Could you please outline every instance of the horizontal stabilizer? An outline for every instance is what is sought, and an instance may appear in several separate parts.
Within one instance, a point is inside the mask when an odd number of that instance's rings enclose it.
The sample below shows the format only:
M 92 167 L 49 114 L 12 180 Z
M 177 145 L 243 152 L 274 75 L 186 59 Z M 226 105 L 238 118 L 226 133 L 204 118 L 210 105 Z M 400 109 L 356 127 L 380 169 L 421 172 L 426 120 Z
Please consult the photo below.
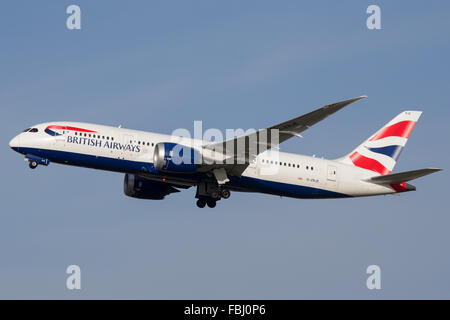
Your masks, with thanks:
M 429 168 L 427 169 L 423 169 L 417 170 L 398 173 L 379 176 L 373 177 L 366 181 L 381 184 L 398 184 L 410 181 L 442 170 L 443 169 Z

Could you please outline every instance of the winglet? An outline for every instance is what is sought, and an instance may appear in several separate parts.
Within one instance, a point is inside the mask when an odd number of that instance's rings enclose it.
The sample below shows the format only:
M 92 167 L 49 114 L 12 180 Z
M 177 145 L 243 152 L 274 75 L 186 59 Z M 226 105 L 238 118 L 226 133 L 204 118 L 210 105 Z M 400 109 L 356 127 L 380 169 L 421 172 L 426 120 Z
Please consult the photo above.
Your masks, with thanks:
M 357 97 L 353 99 L 350 100 L 356 101 L 367 98 L 367 96 L 366 95 L 362 95 L 362 96 Z
M 363 95 L 358 97 L 342 101 L 331 104 L 328 105 L 320 109 L 323 109 L 331 107 L 338 108 L 336 111 L 337 111 L 348 105 L 360 100 L 367 98 L 367 96 Z M 317 109 L 316 111 L 318 111 Z

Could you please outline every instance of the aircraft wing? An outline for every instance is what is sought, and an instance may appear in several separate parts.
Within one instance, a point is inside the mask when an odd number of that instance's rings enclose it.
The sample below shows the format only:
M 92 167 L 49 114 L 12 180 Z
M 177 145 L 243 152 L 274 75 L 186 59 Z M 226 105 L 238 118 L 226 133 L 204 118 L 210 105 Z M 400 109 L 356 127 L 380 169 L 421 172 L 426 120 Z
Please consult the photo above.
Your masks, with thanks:
M 248 163 L 249 159 L 256 156 L 260 153 L 272 148 L 276 148 L 278 144 L 283 142 L 294 136 L 301 137 L 300 133 L 306 130 L 315 124 L 321 121 L 350 104 L 367 97 L 365 96 L 361 96 L 356 98 L 351 99 L 331 104 L 325 106 L 309 113 L 295 118 L 255 132 L 223 142 L 209 144 L 203 147 L 205 148 L 217 150 L 221 150 L 224 154 L 231 155 L 228 149 L 232 146 L 232 152 L 236 153 L 239 145 L 245 145 L 245 163 Z M 278 130 L 278 140 L 273 137 L 272 130 Z M 257 148 L 249 148 L 253 144 L 257 146 Z M 238 154 L 236 157 L 240 158 L 243 156 Z
M 340 110 L 346 106 L 361 99 L 366 98 L 366 96 L 361 96 L 359 97 L 339 102 L 325 106 L 309 113 L 298 117 L 273 126 L 265 130 L 278 129 L 279 131 L 279 142 L 281 143 L 294 136 L 299 136 L 299 134 L 315 124 L 323 120 L 329 116 Z

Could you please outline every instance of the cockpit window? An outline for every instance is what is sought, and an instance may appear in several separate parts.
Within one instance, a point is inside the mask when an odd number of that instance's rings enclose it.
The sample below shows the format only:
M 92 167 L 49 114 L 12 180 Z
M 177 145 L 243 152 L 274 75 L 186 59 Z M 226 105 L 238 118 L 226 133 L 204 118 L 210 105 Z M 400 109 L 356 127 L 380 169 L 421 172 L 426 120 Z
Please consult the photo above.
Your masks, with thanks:
M 28 128 L 24 130 L 23 131 L 23 132 L 27 132 L 32 128 Z
M 31 128 L 29 131 L 29 132 L 34 133 L 38 132 L 38 129 L 36 128 Z

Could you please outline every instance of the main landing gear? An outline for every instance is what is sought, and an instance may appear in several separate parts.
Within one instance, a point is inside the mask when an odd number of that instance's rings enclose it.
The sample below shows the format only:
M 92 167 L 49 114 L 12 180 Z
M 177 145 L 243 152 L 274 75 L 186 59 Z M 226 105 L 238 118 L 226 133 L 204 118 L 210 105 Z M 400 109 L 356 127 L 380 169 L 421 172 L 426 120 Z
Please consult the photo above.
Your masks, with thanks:
M 221 197 L 225 199 L 228 199 L 229 198 L 231 194 L 229 190 L 229 189 L 224 188 L 224 189 L 221 190 Z
M 223 186 L 219 186 L 216 181 L 202 181 L 197 187 L 197 191 L 196 196 L 197 200 L 196 204 L 199 208 L 203 208 L 207 205 L 210 208 L 214 208 L 217 202 L 221 199 L 228 199 L 230 196 L 230 190 Z
M 216 200 L 210 199 L 198 199 L 196 203 L 196 204 L 199 208 L 203 208 L 207 205 L 208 207 L 213 208 L 216 206 Z

